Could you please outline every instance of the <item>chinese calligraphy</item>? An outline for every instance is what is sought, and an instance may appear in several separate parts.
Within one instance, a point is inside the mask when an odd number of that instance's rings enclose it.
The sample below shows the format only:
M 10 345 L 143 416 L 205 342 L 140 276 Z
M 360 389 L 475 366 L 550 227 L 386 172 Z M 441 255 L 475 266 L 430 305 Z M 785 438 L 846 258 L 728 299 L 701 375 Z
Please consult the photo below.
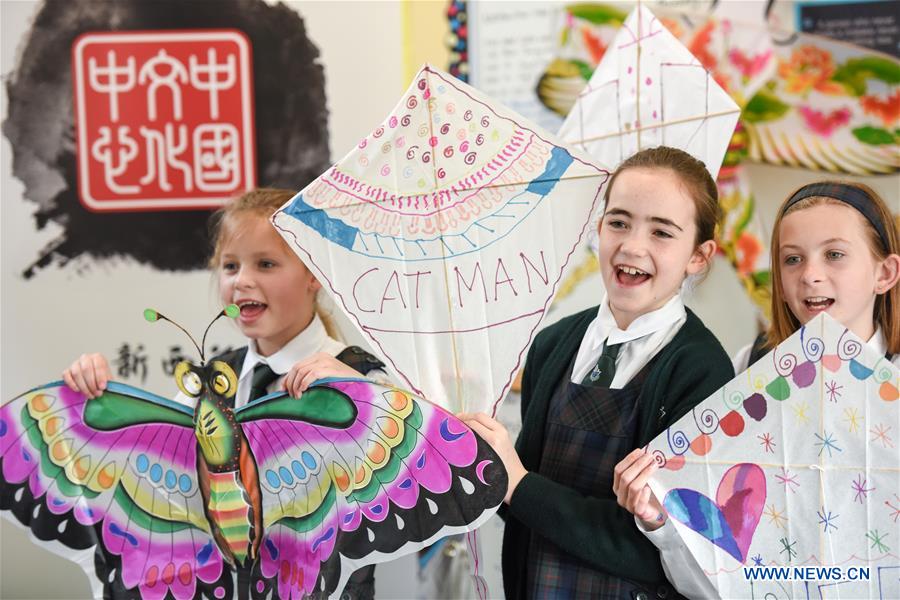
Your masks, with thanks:
M 213 208 L 255 184 L 249 44 L 242 34 L 229 30 L 193 32 L 90 33 L 78 39 L 73 56 L 78 117 L 79 169 L 79 193 L 82 201 L 90 210 L 104 211 L 188 208 Z

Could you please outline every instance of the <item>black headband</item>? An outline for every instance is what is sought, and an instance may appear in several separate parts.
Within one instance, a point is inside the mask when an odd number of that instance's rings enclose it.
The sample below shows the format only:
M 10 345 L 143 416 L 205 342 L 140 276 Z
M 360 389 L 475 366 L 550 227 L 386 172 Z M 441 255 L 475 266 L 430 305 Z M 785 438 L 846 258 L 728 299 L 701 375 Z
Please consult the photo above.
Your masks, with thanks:
M 790 207 L 802 200 L 812 197 L 827 197 L 841 201 L 860 212 L 872 225 L 876 231 L 887 253 L 890 249 L 887 231 L 884 224 L 879 218 L 875 206 L 875 200 L 866 192 L 859 188 L 840 183 L 813 183 L 802 187 L 786 202 L 782 211 L 782 215 L 786 214 Z

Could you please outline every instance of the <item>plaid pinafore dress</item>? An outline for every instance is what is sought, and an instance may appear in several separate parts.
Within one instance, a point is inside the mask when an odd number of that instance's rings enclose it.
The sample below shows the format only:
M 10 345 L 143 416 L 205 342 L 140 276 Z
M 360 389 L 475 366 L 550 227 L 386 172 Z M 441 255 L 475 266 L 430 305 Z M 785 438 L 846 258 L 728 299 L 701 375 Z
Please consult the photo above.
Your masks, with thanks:
M 615 465 L 637 446 L 637 426 L 640 416 L 640 396 L 645 381 L 655 362 L 655 357 L 621 389 L 584 386 L 565 379 L 560 384 L 550 401 L 545 422 L 544 447 L 538 473 L 589 496 L 613 499 L 613 473 Z M 680 598 L 670 585 L 648 585 L 623 579 L 599 570 L 566 552 L 539 535 L 532 534 L 528 551 L 527 588 L 532 598 L 588 598 L 592 599 L 621 598 L 639 600 Z M 566 372 L 572 373 L 574 359 Z

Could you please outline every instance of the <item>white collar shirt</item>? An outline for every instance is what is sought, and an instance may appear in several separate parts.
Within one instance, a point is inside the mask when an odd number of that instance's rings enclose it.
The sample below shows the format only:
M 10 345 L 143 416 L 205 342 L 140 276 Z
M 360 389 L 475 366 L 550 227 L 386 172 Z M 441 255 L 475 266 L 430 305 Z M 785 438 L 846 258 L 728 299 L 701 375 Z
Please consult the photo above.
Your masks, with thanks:
M 252 374 L 255 367 L 259 364 L 267 364 L 279 377 L 266 388 L 270 393 L 278 390 L 284 377 L 296 363 L 314 354 L 321 352 L 335 356 L 347 346 L 329 336 L 319 315 L 315 314 L 308 326 L 279 350 L 271 355 L 266 357 L 259 355 L 253 341 L 248 346 L 240 373 L 237 394 L 235 400 L 235 409 L 244 405 L 248 402 L 251 389 Z
M 680 294 L 677 294 L 662 307 L 638 317 L 624 330 L 619 328 L 611 311 L 606 296 L 601 303 L 597 315 L 588 327 L 583 338 L 577 354 L 570 380 L 574 383 L 581 383 L 597 362 L 601 354 L 604 342 L 608 339 L 608 345 L 623 344 L 616 359 L 616 371 L 610 387 L 616 389 L 622 388 L 667 344 L 672 340 L 687 319 L 686 311 Z

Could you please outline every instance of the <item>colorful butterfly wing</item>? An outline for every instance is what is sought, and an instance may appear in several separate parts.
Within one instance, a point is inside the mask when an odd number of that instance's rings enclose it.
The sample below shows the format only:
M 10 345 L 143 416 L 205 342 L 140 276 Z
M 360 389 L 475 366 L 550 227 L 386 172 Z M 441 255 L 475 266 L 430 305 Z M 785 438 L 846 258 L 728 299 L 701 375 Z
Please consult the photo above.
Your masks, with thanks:
M 264 537 L 260 549 L 260 560 L 257 567 L 255 585 L 258 590 L 268 589 L 271 584 L 277 585 L 278 596 L 283 599 L 303 597 L 324 585 L 319 579 L 322 563 L 340 561 L 333 551 L 338 530 L 337 493 L 326 469 L 319 448 L 328 448 L 328 443 L 311 426 L 291 421 L 261 421 L 243 426 L 253 452 L 267 457 L 258 463 L 263 502 Z M 339 574 L 339 568 L 331 568 L 321 574 Z M 332 590 L 337 586 L 336 578 L 326 587 Z
M 101 397 L 91 400 L 58 382 L 29 391 L 0 407 L 0 475 L 2 479 L 2 509 L 10 511 L 41 540 L 57 540 L 74 549 L 101 546 L 98 574 L 106 584 L 123 592 L 136 591 L 144 598 L 164 598 L 169 591 L 177 599 L 195 597 L 199 587 L 231 587 L 231 576 L 223 570 L 223 560 L 209 532 L 196 475 L 196 446 L 189 409 L 132 387 L 112 382 Z
M 267 530 L 260 550 L 260 591 L 274 578 L 281 598 L 339 590 L 354 569 L 414 551 L 441 537 L 475 528 L 492 515 L 506 492 L 506 473 L 493 451 L 450 413 L 400 390 L 363 380 L 329 380 L 318 381 L 301 399 L 287 399 L 303 417 L 291 418 L 282 411 L 277 417 L 265 415 L 264 403 L 236 412 L 257 463 L 263 499 L 263 518 Z

